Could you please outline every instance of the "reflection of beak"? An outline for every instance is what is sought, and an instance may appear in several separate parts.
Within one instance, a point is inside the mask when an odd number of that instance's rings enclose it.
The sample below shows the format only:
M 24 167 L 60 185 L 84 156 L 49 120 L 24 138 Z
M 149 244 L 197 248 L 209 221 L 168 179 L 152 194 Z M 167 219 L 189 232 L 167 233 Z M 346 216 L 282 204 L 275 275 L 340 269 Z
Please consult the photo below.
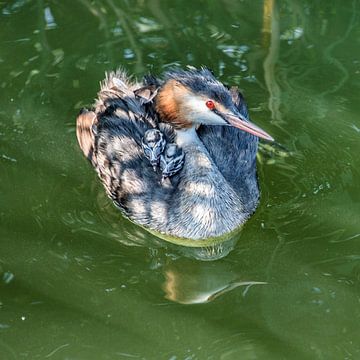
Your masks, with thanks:
M 267 133 L 263 130 L 254 124 L 248 121 L 241 115 L 240 114 L 236 115 L 229 113 L 224 113 L 217 111 L 218 115 L 219 115 L 230 125 L 237 128 L 261 138 L 271 141 L 274 141 L 274 138 Z

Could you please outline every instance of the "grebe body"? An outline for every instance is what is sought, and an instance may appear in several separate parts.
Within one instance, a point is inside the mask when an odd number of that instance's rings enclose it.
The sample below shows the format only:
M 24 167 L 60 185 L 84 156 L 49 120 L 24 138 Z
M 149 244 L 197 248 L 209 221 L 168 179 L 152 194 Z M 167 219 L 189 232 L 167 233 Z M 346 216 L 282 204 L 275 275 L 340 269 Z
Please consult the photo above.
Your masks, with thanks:
M 256 171 L 256 156 L 259 137 L 272 141 L 271 136 L 250 122 L 245 101 L 236 88 L 229 89 L 217 80 L 209 70 L 172 70 L 164 74 L 163 80 L 145 76 L 143 83 L 132 82 L 122 71 L 109 73 L 102 83 L 93 111 L 83 109 L 77 119 L 77 138 L 82 151 L 95 168 L 109 196 L 127 217 L 146 228 L 171 236 L 196 240 L 220 236 L 230 232 L 244 223 L 255 210 L 259 200 L 259 190 Z

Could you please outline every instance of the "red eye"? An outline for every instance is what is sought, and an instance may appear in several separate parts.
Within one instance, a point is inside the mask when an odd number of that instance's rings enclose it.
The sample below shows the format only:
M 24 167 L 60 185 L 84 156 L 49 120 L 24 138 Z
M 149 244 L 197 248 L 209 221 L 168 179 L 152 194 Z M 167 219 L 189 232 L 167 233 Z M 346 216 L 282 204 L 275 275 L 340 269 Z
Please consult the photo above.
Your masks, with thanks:
M 213 110 L 215 107 L 215 105 L 213 101 L 212 100 L 208 100 L 207 102 L 206 100 L 206 106 L 211 110 Z

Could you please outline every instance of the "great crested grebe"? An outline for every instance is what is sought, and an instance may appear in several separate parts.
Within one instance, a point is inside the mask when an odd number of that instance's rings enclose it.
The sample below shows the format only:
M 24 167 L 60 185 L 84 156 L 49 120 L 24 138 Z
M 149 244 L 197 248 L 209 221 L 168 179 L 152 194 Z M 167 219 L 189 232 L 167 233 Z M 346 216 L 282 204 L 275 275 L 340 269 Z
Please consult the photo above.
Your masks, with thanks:
M 165 73 L 162 81 L 150 76 L 144 78 L 143 84 L 132 82 L 123 71 L 110 72 L 102 83 L 93 111 L 83 109 L 77 117 L 77 138 L 82 151 L 95 168 L 109 196 L 129 219 L 147 228 L 170 236 L 197 240 L 220 236 L 230 232 L 244 223 L 255 210 L 259 200 L 259 191 L 256 172 L 256 155 L 259 137 L 272 141 L 272 137 L 250 122 L 246 105 L 242 96 L 235 87 L 229 89 L 216 79 L 207 68 L 185 70 L 171 70 Z

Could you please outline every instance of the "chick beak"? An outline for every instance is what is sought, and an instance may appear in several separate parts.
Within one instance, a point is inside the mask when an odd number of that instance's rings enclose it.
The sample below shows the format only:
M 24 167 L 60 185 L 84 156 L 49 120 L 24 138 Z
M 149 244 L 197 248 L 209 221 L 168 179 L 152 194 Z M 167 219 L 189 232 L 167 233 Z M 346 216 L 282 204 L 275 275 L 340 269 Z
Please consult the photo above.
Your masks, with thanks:
M 269 141 L 274 141 L 274 138 L 267 133 L 259 127 L 252 123 L 246 120 L 246 118 L 239 114 L 235 115 L 230 113 L 225 113 L 219 112 L 219 114 L 229 125 L 237 128 L 261 138 L 265 139 Z

